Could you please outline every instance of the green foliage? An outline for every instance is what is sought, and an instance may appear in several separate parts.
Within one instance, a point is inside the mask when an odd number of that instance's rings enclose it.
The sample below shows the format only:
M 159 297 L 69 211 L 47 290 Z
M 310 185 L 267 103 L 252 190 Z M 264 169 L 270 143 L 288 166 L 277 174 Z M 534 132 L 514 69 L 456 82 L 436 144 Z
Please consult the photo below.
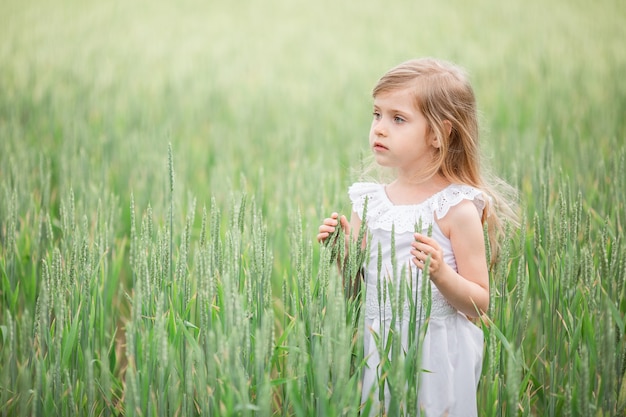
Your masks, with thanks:
M 409 57 L 431 55 L 452 60 L 469 69 L 481 111 L 485 161 L 520 190 L 522 227 L 508 230 L 498 262 L 492 271 L 491 310 L 481 323 L 486 339 L 483 374 L 478 393 L 480 416 L 622 416 L 626 409 L 626 247 L 623 240 L 626 180 L 625 8 L 621 1 L 603 0 L 591 7 L 580 1 L 472 2 L 400 2 L 382 12 L 380 3 L 214 2 L 47 2 L 7 0 L 0 4 L 0 51 L 0 416 L 43 415 L 145 416 L 194 415 L 358 416 L 360 405 L 360 379 L 363 366 L 359 281 L 361 261 L 372 248 L 356 243 L 322 246 L 313 241 L 320 220 L 334 210 L 349 214 L 346 191 L 366 152 L 371 87 L 383 71 Z M 385 378 L 393 392 L 390 413 L 413 415 L 423 327 L 411 335 L 410 351 L 400 355 L 394 333 L 379 339 Z M 384 287 L 396 307 L 413 289 Z M 429 314 L 411 309 L 411 321 Z

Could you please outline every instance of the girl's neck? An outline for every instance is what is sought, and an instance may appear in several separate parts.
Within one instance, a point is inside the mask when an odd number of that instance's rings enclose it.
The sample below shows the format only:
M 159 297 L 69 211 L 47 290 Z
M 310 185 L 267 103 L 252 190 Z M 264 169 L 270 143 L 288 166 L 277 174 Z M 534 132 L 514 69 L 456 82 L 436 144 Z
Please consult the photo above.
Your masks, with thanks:
M 451 183 L 449 180 L 439 172 L 425 176 L 413 173 L 407 173 L 397 172 L 396 179 L 392 182 L 404 187 L 443 188 Z
M 427 178 L 418 179 L 411 177 L 399 176 L 385 188 L 390 200 L 396 204 L 415 204 L 420 203 L 450 185 L 450 181 L 440 174 L 436 174 Z

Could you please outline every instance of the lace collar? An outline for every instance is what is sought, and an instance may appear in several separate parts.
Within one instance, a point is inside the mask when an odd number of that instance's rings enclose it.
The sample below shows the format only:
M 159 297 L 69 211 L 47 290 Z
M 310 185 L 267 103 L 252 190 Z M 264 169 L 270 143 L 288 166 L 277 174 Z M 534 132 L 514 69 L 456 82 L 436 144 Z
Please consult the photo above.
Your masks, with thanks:
M 365 182 L 360 182 L 352 185 L 349 189 L 349 195 L 355 212 L 362 218 L 363 210 L 367 199 L 367 224 L 372 229 L 379 228 L 390 232 L 395 224 L 396 233 L 413 232 L 421 220 L 423 227 L 433 223 L 435 217 L 441 219 L 446 215 L 450 208 L 467 199 L 473 202 L 481 215 L 485 205 L 484 195 L 480 190 L 471 186 L 459 184 L 451 184 L 442 190 L 434 194 L 421 203 L 405 205 L 397 205 L 391 202 L 386 193 L 384 184 Z

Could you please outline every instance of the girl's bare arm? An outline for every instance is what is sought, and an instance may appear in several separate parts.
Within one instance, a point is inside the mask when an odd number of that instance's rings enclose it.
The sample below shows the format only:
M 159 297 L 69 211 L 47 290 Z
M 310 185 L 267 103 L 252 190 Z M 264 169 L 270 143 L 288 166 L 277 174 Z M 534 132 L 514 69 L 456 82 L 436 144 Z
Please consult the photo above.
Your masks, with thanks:
M 414 262 L 422 270 L 427 257 L 431 256 L 429 271 L 430 278 L 451 305 L 470 317 L 477 317 L 486 312 L 489 306 L 489 277 L 482 224 L 474 204 L 470 201 L 465 201 L 450 209 L 445 217 L 438 222 L 443 233 L 449 236 L 456 261 L 458 273 L 443 261 L 443 252 L 435 240 L 422 234 L 416 234 L 416 240 L 413 244 L 412 253 L 415 257 Z

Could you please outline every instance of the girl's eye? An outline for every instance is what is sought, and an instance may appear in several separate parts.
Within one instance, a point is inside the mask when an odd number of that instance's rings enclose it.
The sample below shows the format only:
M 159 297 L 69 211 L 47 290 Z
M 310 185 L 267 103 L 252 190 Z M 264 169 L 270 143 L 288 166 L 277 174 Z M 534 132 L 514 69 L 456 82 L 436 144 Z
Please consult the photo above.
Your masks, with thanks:
M 375 120 L 380 120 L 381 116 L 380 113 L 375 111 L 374 113 L 373 111 L 373 116 Z
M 403 118 L 399 116 L 395 116 L 394 118 L 394 122 L 399 124 L 405 122 L 405 118 L 404 120 Z

